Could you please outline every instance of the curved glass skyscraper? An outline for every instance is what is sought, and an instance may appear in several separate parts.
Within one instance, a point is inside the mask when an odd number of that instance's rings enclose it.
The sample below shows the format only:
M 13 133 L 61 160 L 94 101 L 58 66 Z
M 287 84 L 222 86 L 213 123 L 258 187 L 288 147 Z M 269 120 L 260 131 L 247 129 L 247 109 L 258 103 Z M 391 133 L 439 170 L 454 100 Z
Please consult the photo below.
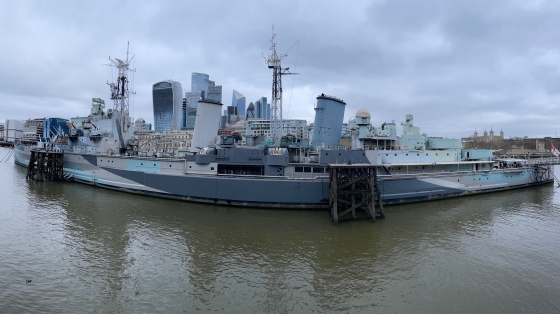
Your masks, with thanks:
M 153 86 L 154 127 L 156 132 L 169 132 L 172 130 L 181 130 L 183 96 L 182 85 L 178 82 L 169 80 L 156 83 Z

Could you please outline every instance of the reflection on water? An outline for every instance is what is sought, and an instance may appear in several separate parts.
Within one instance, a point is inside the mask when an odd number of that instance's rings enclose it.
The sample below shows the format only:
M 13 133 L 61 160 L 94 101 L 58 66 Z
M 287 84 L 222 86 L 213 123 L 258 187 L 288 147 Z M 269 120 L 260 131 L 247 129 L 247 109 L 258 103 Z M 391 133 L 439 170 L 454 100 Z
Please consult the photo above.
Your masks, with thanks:
M 560 311 L 560 230 L 560 195 L 553 185 L 442 201 L 387 207 L 387 218 L 374 224 L 367 220 L 347 222 L 333 228 L 327 211 L 306 211 L 234 208 L 195 204 L 127 194 L 74 183 L 42 183 L 25 181 L 25 169 L 9 163 L 0 163 L 0 188 L 4 197 L 0 207 L 0 305 L 7 313 L 30 312 L 54 313 L 65 312 L 191 312 L 195 311 L 252 312 L 276 313 L 281 312 L 389 312 L 449 312 L 548 313 Z

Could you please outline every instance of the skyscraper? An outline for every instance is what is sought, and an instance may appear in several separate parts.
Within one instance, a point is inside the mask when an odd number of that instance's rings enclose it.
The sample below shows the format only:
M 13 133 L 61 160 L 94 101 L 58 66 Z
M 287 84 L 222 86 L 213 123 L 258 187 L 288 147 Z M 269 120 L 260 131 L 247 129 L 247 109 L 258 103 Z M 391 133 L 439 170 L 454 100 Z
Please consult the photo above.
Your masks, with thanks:
M 191 75 L 191 92 L 199 96 L 203 93 L 205 99 L 212 100 L 220 102 L 222 101 L 222 86 L 216 86 L 214 81 L 209 80 L 209 76 L 208 74 L 193 72 Z M 191 108 L 197 108 L 197 102 L 189 106 Z
M 244 116 L 245 116 L 246 100 L 245 96 L 244 96 L 240 93 L 234 89 L 233 91 L 232 100 L 232 106 L 236 107 L 237 109 L 237 115 Z
M 222 86 L 215 86 L 215 84 L 213 81 L 209 81 L 208 91 L 206 99 L 220 102 L 221 104 L 222 96 Z
M 253 103 L 251 102 L 248 106 L 246 112 L 246 120 L 253 119 L 255 118 L 255 107 Z
M 181 129 L 185 128 L 186 127 L 186 123 L 187 117 L 186 119 L 187 113 L 187 99 L 185 98 L 183 98 L 182 106 L 181 117 Z
M 208 74 L 193 72 L 191 75 L 191 92 L 197 92 L 199 96 L 203 90 L 207 95 L 208 91 L 209 76 Z M 195 107 L 190 107 L 193 108 Z
M 186 93 L 184 98 L 187 98 L 187 105 L 188 109 L 187 111 L 186 128 L 194 128 L 196 117 L 196 110 L 198 106 L 198 101 L 203 98 L 206 99 L 216 101 L 221 103 L 222 99 L 222 86 L 216 86 L 214 81 L 211 81 L 208 74 L 200 73 L 196 72 L 192 72 L 191 77 L 191 91 Z
M 270 120 L 270 104 L 267 103 L 267 97 L 262 97 L 254 103 L 255 107 L 255 117 L 261 119 L 266 119 Z
M 183 96 L 182 85 L 178 82 L 169 80 L 160 82 L 154 84 L 152 92 L 153 96 L 154 119 L 155 129 L 156 132 L 169 132 L 172 130 L 180 130 L 181 126 Z

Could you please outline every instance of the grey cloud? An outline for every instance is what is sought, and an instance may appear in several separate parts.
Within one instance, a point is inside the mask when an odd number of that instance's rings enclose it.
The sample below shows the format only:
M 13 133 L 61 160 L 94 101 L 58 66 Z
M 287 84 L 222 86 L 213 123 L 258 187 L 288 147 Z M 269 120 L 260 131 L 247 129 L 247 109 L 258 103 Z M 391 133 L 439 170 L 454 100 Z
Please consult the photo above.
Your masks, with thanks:
M 284 53 L 299 39 L 299 46 L 293 47 L 283 64 L 301 74 L 284 80 L 285 101 L 291 118 L 312 119 L 315 97 L 322 92 L 344 99 L 347 103 L 346 120 L 362 107 L 371 110 L 375 123 L 394 120 L 400 122 L 406 113 L 414 113 L 417 124 L 428 134 L 466 136 L 485 127 L 503 128 L 507 136 L 547 136 L 553 134 L 557 125 L 554 118 L 559 108 L 560 72 L 560 31 L 556 28 L 560 15 L 560 8 L 555 2 L 497 1 L 416 1 L 392 0 L 345 3 L 315 2 L 188 2 L 106 1 L 8 2 L 0 14 L 0 37 L 5 44 L 0 52 L 0 119 L 45 116 L 87 113 L 91 97 L 109 98 L 105 83 L 111 76 L 110 68 L 102 66 L 108 56 L 121 57 L 129 40 L 136 57 L 136 75 L 135 116 L 151 121 L 151 84 L 164 79 L 178 80 L 188 91 L 191 72 L 204 72 L 224 87 L 223 102 L 228 105 L 232 89 L 240 90 L 251 102 L 270 93 L 270 74 L 261 56 L 268 53 L 271 25 L 275 24 L 279 52 Z

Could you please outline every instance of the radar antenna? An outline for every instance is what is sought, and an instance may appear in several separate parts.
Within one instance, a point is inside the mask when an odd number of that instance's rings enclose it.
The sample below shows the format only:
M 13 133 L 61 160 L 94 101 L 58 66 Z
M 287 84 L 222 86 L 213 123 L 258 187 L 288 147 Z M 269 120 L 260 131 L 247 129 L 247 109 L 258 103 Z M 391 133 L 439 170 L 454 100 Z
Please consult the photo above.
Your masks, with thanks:
M 108 65 L 117 69 L 118 73 L 116 82 L 108 83 L 111 93 L 111 98 L 114 102 L 112 117 L 113 122 L 116 129 L 119 141 L 119 150 L 122 155 L 127 151 L 127 141 L 130 138 L 128 130 L 131 123 L 129 113 L 129 93 L 135 94 L 135 92 L 129 90 L 129 85 L 128 72 L 136 72 L 130 69 L 130 65 L 135 56 L 130 57 L 129 46 L 129 42 L 127 42 L 126 62 L 117 58 L 113 59 L 109 56 L 110 63 Z
M 130 69 L 130 64 L 134 58 L 134 56 L 130 57 L 129 48 L 129 42 L 127 42 L 126 62 L 117 58 L 113 58 L 109 57 L 110 62 L 109 66 L 116 68 L 118 70 L 118 74 L 116 82 L 109 83 L 107 82 L 111 91 L 111 98 L 114 102 L 113 114 L 117 114 L 120 123 L 120 127 L 123 132 L 127 132 L 129 125 L 129 93 L 135 94 L 135 92 L 129 90 L 129 85 L 128 72 L 135 72 L 135 70 Z
M 270 136 L 269 141 L 275 143 L 271 146 L 277 146 L 282 138 L 283 132 L 282 103 L 282 75 L 290 75 L 299 74 L 289 72 L 289 68 L 281 68 L 281 62 L 288 54 L 282 54 L 278 55 L 276 51 L 276 46 L 275 39 L 276 35 L 274 32 L 274 24 L 272 27 L 272 37 L 270 40 L 271 44 L 270 53 L 265 59 L 269 69 L 273 69 L 272 94 L 270 129 Z

